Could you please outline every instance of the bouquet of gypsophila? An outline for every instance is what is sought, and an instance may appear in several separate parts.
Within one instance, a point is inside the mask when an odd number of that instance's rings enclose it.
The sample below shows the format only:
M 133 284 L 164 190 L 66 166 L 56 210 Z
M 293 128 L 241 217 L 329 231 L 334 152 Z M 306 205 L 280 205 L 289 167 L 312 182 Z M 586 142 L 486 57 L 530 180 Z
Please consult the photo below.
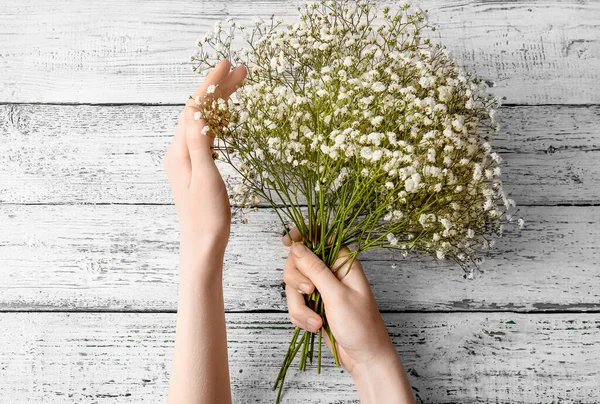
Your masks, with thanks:
M 247 82 L 237 91 L 238 106 L 230 100 L 196 100 L 202 109 L 195 118 L 207 119 L 206 134 L 218 137 L 223 157 L 240 174 L 230 193 L 233 206 L 247 207 L 264 200 L 272 206 L 284 226 L 291 221 L 300 231 L 304 243 L 331 268 L 342 246 L 352 246 L 351 261 L 362 251 L 378 248 L 398 249 L 402 254 L 421 253 L 454 260 L 471 276 L 483 249 L 489 248 L 502 233 L 504 221 L 512 221 L 513 200 L 507 198 L 502 187 L 499 155 L 493 151 L 488 141 L 495 128 L 496 100 L 488 94 L 481 79 L 462 72 L 443 47 L 435 46 L 422 36 L 427 26 L 424 14 L 405 5 L 378 10 L 374 2 L 339 0 L 309 4 L 299 9 L 299 21 L 289 26 L 279 20 L 257 21 L 251 30 L 230 20 L 225 29 L 219 21 L 214 30 L 199 41 L 200 51 L 192 58 L 199 73 L 207 71 L 223 58 L 248 66 Z M 299 353 L 301 370 L 313 356 L 316 334 L 296 328 L 273 389 L 279 386 L 278 403 L 287 369 Z M 322 316 L 326 337 L 331 339 L 335 361 L 339 366 L 334 337 L 329 328 L 318 290 L 305 297 L 307 305 Z M 318 331 L 317 368 L 320 372 L 322 331 Z M 235 33 L 243 35 L 246 44 L 235 50 Z

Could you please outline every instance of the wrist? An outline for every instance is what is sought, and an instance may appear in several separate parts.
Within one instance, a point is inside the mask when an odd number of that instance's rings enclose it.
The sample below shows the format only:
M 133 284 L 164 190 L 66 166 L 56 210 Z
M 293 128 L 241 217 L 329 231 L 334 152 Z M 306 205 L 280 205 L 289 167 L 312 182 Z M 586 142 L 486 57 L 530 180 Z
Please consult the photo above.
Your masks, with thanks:
M 401 403 L 414 403 L 414 399 L 406 373 L 398 356 L 394 349 L 378 359 L 367 363 L 356 365 L 351 374 L 357 389 L 361 404 L 379 403 L 383 402 L 392 404 Z
M 367 362 L 357 363 L 353 366 L 352 370 L 349 372 L 355 381 L 361 381 L 366 379 L 379 372 L 390 368 L 396 370 L 401 363 L 399 358 L 393 346 L 391 344 L 390 347 L 382 350 L 382 352 L 371 360 Z
M 220 238 L 208 235 L 208 236 L 197 237 L 188 235 L 184 232 L 182 232 L 180 238 L 180 256 L 184 256 L 197 260 L 201 259 L 223 257 L 224 255 L 227 244 L 227 240 L 224 241 Z
M 195 241 L 182 237 L 180 244 L 180 281 L 193 281 L 194 283 L 207 281 L 222 280 L 222 275 L 224 259 L 225 247 L 217 243 L 210 240 L 199 240 Z

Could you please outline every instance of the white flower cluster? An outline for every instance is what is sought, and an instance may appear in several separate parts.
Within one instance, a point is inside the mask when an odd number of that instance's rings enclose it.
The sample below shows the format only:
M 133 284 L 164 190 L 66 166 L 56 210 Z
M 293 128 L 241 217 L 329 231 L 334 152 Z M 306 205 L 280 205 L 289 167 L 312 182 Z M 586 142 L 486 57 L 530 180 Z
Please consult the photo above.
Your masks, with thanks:
M 203 40 L 219 51 L 212 55 L 201 51 L 196 58 L 205 69 L 224 54 L 235 54 L 233 58 L 249 68 L 248 82 L 237 92 L 241 108 L 235 130 L 220 132 L 223 138 L 243 164 L 254 167 L 253 176 L 244 176 L 247 185 L 267 200 L 273 189 L 286 203 L 293 203 L 293 194 L 302 194 L 309 202 L 309 208 L 325 205 L 332 212 L 339 212 L 341 204 L 344 215 L 335 226 L 345 226 L 358 248 L 394 246 L 406 251 L 428 252 L 439 258 L 451 257 L 462 263 L 471 262 L 479 250 L 490 246 L 489 235 L 500 236 L 502 229 L 501 220 L 515 204 L 503 191 L 499 155 L 492 150 L 487 138 L 495 129 L 495 108 L 498 102 L 488 95 L 482 81 L 460 70 L 444 48 L 430 44 L 421 34 L 425 26 L 423 13 L 410 11 L 409 5 L 401 6 L 395 13 L 386 7 L 383 11 L 383 24 L 375 26 L 376 4 L 371 1 L 338 0 L 306 5 L 296 23 L 284 26 L 279 22 L 257 22 L 255 36 L 248 35 L 253 51 L 231 51 L 229 42 L 214 44 L 218 34 L 210 34 Z M 363 229 L 358 239 L 353 229 Z

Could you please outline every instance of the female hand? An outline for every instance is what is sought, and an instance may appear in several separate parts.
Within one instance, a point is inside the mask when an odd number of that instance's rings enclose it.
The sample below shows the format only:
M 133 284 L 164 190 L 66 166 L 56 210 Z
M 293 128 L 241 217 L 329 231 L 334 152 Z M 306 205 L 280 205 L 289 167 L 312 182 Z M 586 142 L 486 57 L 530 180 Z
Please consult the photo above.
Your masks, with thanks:
M 286 285 L 286 293 L 290 318 L 293 324 L 308 331 L 318 332 L 322 325 L 322 320 L 319 315 L 305 305 L 303 294 L 312 293 L 316 286 L 322 297 L 330 327 L 335 337 L 337 350 L 341 364 L 351 374 L 357 366 L 365 365 L 396 353 L 363 270 L 361 263 L 356 258 L 351 268 L 347 262 L 334 274 L 318 257 L 301 243 L 301 236 L 296 227 L 289 232 L 294 242 L 292 246 L 287 235 L 283 239 L 283 244 L 292 247 L 284 270 L 284 281 Z M 339 266 L 351 251 L 346 247 L 341 249 L 334 266 Z M 324 338 L 327 344 L 331 350 L 329 338 Z
M 211 85 L 215 85 L 216 89 L 212 97 L 227 99 L 244 81 L 248 70 L 243 66 L 239 66 L 232 70 L 230 62 L 223 59 L 208 75 L 202 84 L 193 94 L 193 99 L 189 99 L 179 121 L 174 138 L 168 149 L 163 161 L 173 194 L 180 225 L 182 246 L 189 246 L 189 252 L 207 248 L 214 253 L 224 253 L 229 237 L 231 218 L 229 201 L 226 187 L 212 157 L 214 137 L 203 134 L 202 130 L 206 124 L 205 119 L 195 120 L 193 115 L 200 110 L 194 99 L 199 96 L 203 100 L 207 95 L 207 88 Z
M 207 123 L 202 120 L 194 120 L 194 114 L 200 110 L 193 98 L 187 102 L 179 121 L 174 138 L 164 158 L 164 164 L 174 197 L 181 230 L 179 286 L 175 343 L 168 403 L 231 403 L 231 398 L 222 281 L 223 259 L 229 236 L 231 218 L 229 201 L 225 185 L 212 157 L 214 138 L 203 134 L 202 130 Z M 227 99 L 241 84 L 246 76 L 246 69 L 243 65 L 230 71 L 231 65 L 227 60 L 223 60 L 213 69 L 193 95 L 204 101 L 209 85 L 216 85 L 216 90 L 210 97 Z
M 302 293 L 312 293 L 316 287 L 321 294 L 328 323 L 335 338 L 336 348 L 341 364 L 354 378 L 362 403 L 413 403 L 414 399 L 406 374 L 390 338 L 363 270 L 361 263 L 356 258 L 351 267 L 348 262 L 342 264 L 351 252 L 348 248 L 342 248 L 333 267 L 341 266 L 334 274 L 321 259 L 300 242 L 302 237 L 295 227 L 289 232 L 294 244 L 286 234 L 283 239 L 284 245 L 292 247 L 284 270 L 289 316 L 293 324 L 308 331 L 317 332 L 322 326 L 322 320 L 318 314 L 306 306 Z M 326 345 L 331 349 L 329 338 L 324 338 Z

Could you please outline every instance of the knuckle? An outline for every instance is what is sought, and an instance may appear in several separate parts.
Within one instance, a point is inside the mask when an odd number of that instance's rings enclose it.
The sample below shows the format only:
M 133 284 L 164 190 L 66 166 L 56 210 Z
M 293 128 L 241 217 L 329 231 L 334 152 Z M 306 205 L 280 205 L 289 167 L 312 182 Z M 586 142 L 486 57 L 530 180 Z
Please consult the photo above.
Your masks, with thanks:
M 295 268 L 287 267 L 284 269 L 283 280 L 286 284 L 294 289 L 298 289 L 298 285 L 303 282 L 311 284 L 306 278 L 299 272 Z
M 307 266 L 307 269 L 311 274 L 315 275 L 319 275 L 323 273 L 324 271 L 329 270 L 325 264 L 319 259 L 314 259 L 316 260 L 312 260 Z
M 294 286 L 294 278 L 291 273 L 289 268 L 286 268 L 284 269 L 283 280 L 285 284 L 290 286 Z
M 303 324 L 296 319 L 295 317 L 291 316 L 290 315 L 290 319 L 293 325 L 297 327 L 303 328 Z
M 301 318 L 300 311 L 301 310 L 299 310 L 293 306 L 289 306 L 288 304 L 288 312 L 292 320 Z
M 196 105 L 195 104 L 193 100 L 188 100 L 184 108 L 184 113 L 186 116 L 190 116 L 192 115 L 197 111 L 199 111 L 199 107 Z

